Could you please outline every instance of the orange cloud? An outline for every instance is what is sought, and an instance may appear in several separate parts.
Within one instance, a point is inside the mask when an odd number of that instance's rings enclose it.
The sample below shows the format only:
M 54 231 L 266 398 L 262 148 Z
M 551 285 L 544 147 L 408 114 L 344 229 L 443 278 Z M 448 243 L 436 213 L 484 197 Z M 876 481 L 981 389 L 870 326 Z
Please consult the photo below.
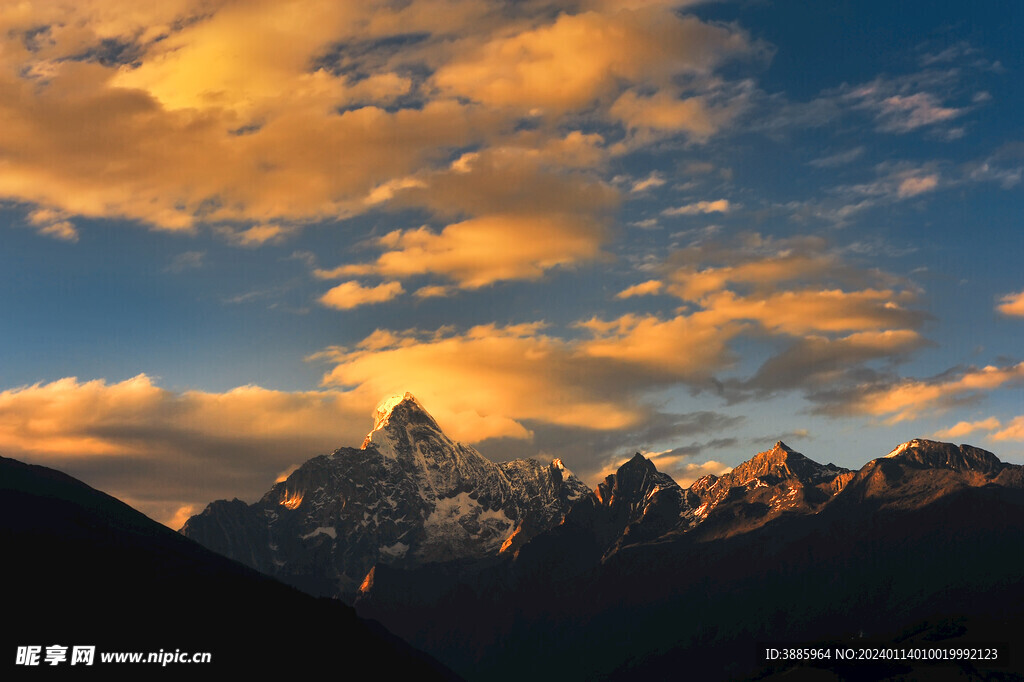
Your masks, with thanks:
M 299 437 L 306 442 L 337 438 L 339 418 L 359 402 L 346 402 L 343 394 L 327 391 L 292 393 L 273 391 L 254 386 L 240 387 L 224 393 L 193 391 L 177 394 L 160 388 L 144 373 L 113 385 L 101 380 L 82 382 L 73 377 L 0 392 L 0 448 L 9 451 L 42 454 L 66 454 L 70 456 L 115 455 L 139 455 L 166 448 L 162 442 L 148 442 L 139 433 L 140 429 L 176 431 L 183 435 L 190 430 L 219 438 Z
M 652 171 L 647 177 L 634 182 L 630 190 L 633 193 L 641 193 L 651 188 L 654 188 L 662 186 L 666 184 L 666 180 L 661 174 L 656 171 Z
M 670 284 L 653 279 L 622 291 L 620 298 L 667 291 L 696 304 L 690 309 L 677 309 L 673 315 L 626 315 L 610 320 L 594 318 L 573 325 L 588 332 L 583 338 L 549 336 L 537 325 L 506 327 L 483 325 L 461 333 L 451 329 L 397 332 L 379 330 L 352 349 L 331 349 L 318 355 L 336 365 L 324 379 L 328 385 L 354 386 L 376 395 L 408 389 L 446 410 L 465 411 L 475 405 L 492 418 L 485 431 L 465 430 L 477 437 L 523 434 L 523 420 L 584 427 L 600 406 L 611 415 L 601 426 L 637 424 L 644 414 L 635 402 L 650 390 L 682 382 L 702 386 L 737 360 L 731 344 L 741 336 L 776 336 L 790 340 L 789 347 L 766 362 L 745 388 L 768 389 L 769 377 L 778 391 L 820 385 L 870 361 L 902 357 L 927 343 L 916 330 L 924 315 L 908 307 L 916 293 L 907 289 L 863 287 L 829 288 L 831 279 L 854 285 L 871 281 L 894 284 L 900 280 L 876 271 L 859 271 L 826 251 L 824 241 L 813 237 L 775 241 L 747 234 L 741 246 L 707 244 L 675 254 L 665 266 Z M 345 266 L 319 275 L 372 274 L 403 278 L 431 272 L 445 272 L 462 287 L 480 286 L 505 278 L 540 277 L 556 229 L 529 240 L 530 228 L 501 223 L 493 228 L 482 220 L 453 225 L 438 233 L 427 228 L 389 233 L 378 242 L 388 250 L 374 263 Z M 486 247 L 475 248 L 474 239 L 500 243 L 507 257 L 491 262 Z M 612 388 L 623 399 L 609 402 L 604 392 Z M 553 396 L 566 405 L 549 408 Z M 506 396 L 530 396 L 527 403 Z M 476 158 L 459 165 L 472 169 Z M 519 243 L 505 235 L 517 234 Z
M 634 366 L 636 371 L 643 371 L 677 380 L 699 381 L 709 378 L 714 372 L 732 364 L 736 358 L 727 345 L 747 328 L 744 324 L 702 312 L 689 315 L 681 315 L 666 320 L 653 316 L 626 315 L 609 322 L 593 319 L 579 325 L 592 333 L 592 339 L 581 342 L 580 351 L 589 357 L 611 360 Z
M 942 439 L 956 439 L 978 431 L 995 431 L 1001 427 L 1000 421 L 994 417 L 990 417 L 986 419 L 972 422 L 965 421 L 961 421 L 951 427 L 935 432 L 934 437 Z
M 423 109 L 390 112 L 371 106 L 328 117 L 319 112 L 294 107 L 282 111 L 249 134 L 231 133 L 245 123 L 229 112 L 217 110 L 201 114 L 191 109 L 168 111 L 144 92 L 110 87 L 108 70 L 93 64 L 62 65 L 60 73 L 40 92 L 32 82 L 6 82 L 0 105 L 10 111 L 11 124 L 0 130 L 0 142 L 17 161 L 0 168 L 0 195 L 59 209 L 70 215 L 129 218 L 170 230 L 191 230 L 196 224 L 297 222 L 346 217 L 366 210 L 362 198 L 387 179 L 403 176 L 429 163 L 438 146 L 459 145 L 478 139 L 482 131 L 472 112 L 455 102 L 428 103 Z M 359 163 L 338 165 L 338 149 Z M 56 155 L 62 159 L 60 165 L 49 162 Z
M 1000 304 L 996 307 L 997 311 L 1004 315 L 1011 316 L 1024 316 L 1024 292 L 1008 294 L 1000 298 Z
M 707 295 L 727 288 L 730 284 L 752 286 L 758 289 L 770 288 L 784 282 L 792 282 L 807 277 L 820 277 L 831 274 L 836 266 L 834 259 L 826 256 L 810 256 L 786 254 L 747 262 L 731 266 L 698 268 L 686 267 L 677 269 L 670 273 L 671 284 L 668 290 L 684 300 L 696 301 Z
M 848 264 L 818 237 L 799 237 L 777 240 L 749 232 L 724 243 L 708 241 L 672 253 L 663 265 L 654 267 L 664 275 L 621 291 L 619 298 L 664 292 L 688 303 L 670 315 L 628 315 L 609 321 L 594 318 L 579 325 L 591 331 L 593 338 L 579 342 L 580 352 L 634 366 L 638 372 L 701 386 L 737 361 L 733 345 L 739 337 L 779 338 L 786 342 L 782 350 L 767 359 L 753 376 L 716 381 L 720 389 L 736 400 L 772 392 L 800 389 L 817 392 L 822 386 L 852 382 L 854 370 L 877 361 L 896 361 L 929 343 L 917 332 L 927 315 L 913 307 L 918 293 L 910 283 L 880 271 L 859 269 Z
M 666 209 L 662 213 L 668 216 L 705 214 L 714 213 L 727 213 L 730 209 L 730 204 L 728 200 L 722 199 L 712 201 L 702 201 L 674 208 Z
M 913 176 L 903 179 L 900 183 L 897 192 L 898 198 L 906 198 L 914 196 L 934 190 L 938 186 L 939 176 L 935 174 L 924 176 Z
M 740 296 L 730 291 L 720 292 L 701 299 L 701 305 L 709 311 L 709 316 L 724 320 L 746 320 L 758 322 L 767 331 L 797 336 L 819 332 L 840 332 L 890 329 L 920 324 L 921 315 L 904 307 L 903 303 L 913 300 L 913 296 L 905 292 L 870 289 L 848 292 L 838 289 L 786 291 L 764 295 Z
M 724 124 L 732 97 L 714 72 L 726 59 L 754 48 L 742 30 L 680 14 L 677 2 L 573 3 L 556 14 L 528 3 L 513 13 L 496 12 L 486 0 L 425 0 L 355 3 L 177 0 L 151 7 L 121 0 L 85 1 L 64 7 L 32 2 L 0 10 L 0 144 L 7 162 L 0 167 L 0 198 L 35 207 L 30 223 L 46 236 L 74 241 L 76 217 L 125 219 L 164 230 L 189 231 L 211 227 L 236 246 L 251 247 L 281 241 L 311 222 L 344 220 L 369 211 L 414 209 L 425 213 L 427 228 L 401 230 L 377 261 L 349 270 L 323 270 L 335 276 L 380 275 L 393 278 L 435 274 L 467 289 L 507 279 L 535 279 L 551 269 L 604 258 L 619 195 L 607 179 L 610 158 L 622 151 L 599 134 L 579 131 L 578 114 L 631 130 L 704 139 Z
M 173 516 L 171 516 L 164 524 L 173 529 L 180 529 L 188 520 L 192 516 L 200 511 L 195 505 L 183 505 L 176 510 Z
M 709 294 L 736 287 L 758 291 L 771 291 L 785 283 L 791 285 L 798 283 L 820 285 L 830 281 L 859 285 L 865 278 L 865 274 L 848 266 L 836 255 L 828 251 L 824 240 L 815 236 L 774 239 L 755 233 L 745 233 L 726 243 L 710 242 L 679 250 L 670 255 L 665 267 L 670 283 L 669 291 L 684 300 L 697 301 Z M 719 202 L 701 202 L 671 210 L 684 213 L 698 213 L 702 206 L 707 209 Z M 875 272 L 873 278 L 886 283 L 894 279 Z
M 632 91 L 627 91 L 616 100 L 609 110 L 611 116 L 622 123 L 629 132 L 640 132 L 640 142 L 653 141 L 659 133 L 672 132 L 684 132 L 694 139 L 703 141 L 715 133 L 732 118 L 733 114 L 729 109 L 711 107 L 704 97 L 678 98 L 669 91 L 660 91 L 648 96 L 638 96 Z
M 321 296 L 319 300 L 324 306 L 341 310 L 346 310 L 365 305 L 385 302 L 391 300 L 405 292 L 400 282 L 388 282 L 372 287 L 365 287 L 355 281 L 348 281 L 334 287 Z
M 599 138 L 570 133 L 538 149 L 528 146 L 505 146 L 463 155 L 445 169 L 423 174 L 390 188 L 392 206 L 426 206 L 437 215 L 470 216 L 436 230 L 428 226 L 391 232 L 376 241 L 384 251 L 374 262 L 316 270 L 314 274 L 320 278 L 372 275 L 401 279 L 431 274 L 447 278 L 463 288 L 477 288 L 503 280 L 537 279 L 550 269 L 607 257 L 602 248 L 610 237 L 610 215 L 618 200 L 618 192 L 588 173 L 556 170 L 579 161 L 595 161 L 591 155 Z M 429 293 L 439 294 L 442 289 L 427 289 Z
M 65 219 L 66 215 L 60 211 L 39 208 L 29 213 L 28 222 L 33 225 L 39 234 L 66 241 L 74 242 L 78 240 L 79 235 L 77 230 L 71 222 Z
M 223 233 L 231 243 L 245 247 L 257 247 L 267 243 L 273 243 L 283 241 L 287 236 L 295 231 L 295 227 L 289 227 L 276 224 L 263 224 L 240 230 L 225 229 Z
M 639 422 L 645 412 L 630 402 L 628 383 L 622 383 L 620 392 L 609 392 L 622 379 L 617 368 L 594 363 L 577 351 L 571 343 L 540 333 L 540 324 L 506 326 L 484 325 L 459 333 L 447 330 L 380 335 L 354 349 L 332 349 L 318 356 L 335 364 L 324 378 L 325 385 L 354 386 L 360 395 L 388 395 L 405 389 L 414 393 L 458 440 L 473 442 L 494 437 L 528 438 L 530 434 L 520 421 L 535 420 L 544 423 L 604 430 L 618 429 Z
M 599 118 L 615 120 L 608 110 L 631 85 L 654 89 L 651 102 L 666 102 L 649 126 L 678 128 L 707 136 L 714 126 L 691 115 L 685 122 L 672 108 L 692 106 L 696 99 L 673 103 L 660 91 L 686 76 L 692 89 L 716 88 L 710 73 L 730 55 L 750 50 L 750 41 L 738 29 L 680 15 L 672 3 L 590 4 L 587 11 L 497 13 L 485 0 L 416 0 L 406 3 L 350 3 L 178 0 L 149 5 L 118 0 L 86 0 L 66 6 L 28 2 L 0 9 L 0 143 L 7 161 L 0 169 L 0 197 L 52 211 L 51 221 L 36 214 L 30 222 L 45 235 L 73 241 L 76 216 L 125 219 L 168 230 L 190 230 L 212 224 L 238 245 L 252 246 L 285 238 L 290 231 L 312 221 L 344 219 L 375 208 L 421 207 L 455 225 L 482 220 L 487 228 L 517 212 L 536 224 L 565 227 L 580 205 L 603 226 L 613 193 L 587 173 L 600 171 L 610 152 L 599 134 L 564 131 L 559 115 L 597 105 Z M 455 277 L 467 283 L 534 275 L 549 266 L 594 258 L 604 238 L 599 232 L 583 238 L 574 224 L 537 254 L 511 253 L 512 262 L 494 275 L 467 275 L 455 265 Z M 499 182 L 486 164 L 504 148 L 533 160 L 505 170 Z M 447 277 L 453 267 L 435 252 L 466 242 L 456 229 L 425 250 Z M 451 164 L 452 149 L 474 147 L 480 161 Z M 417 40 L 392 40 L 379 50 L 365 49 L 376 40 L 412 36 Z M 525 131 L 518 129 L 524 115 L 543 123 Z M 410 65 L 421 69 L 422 76 L 410 77 Z M 362 78 L 346 76 L 355 66 Z M 403 108 L 404 97 L 417 103 Z
M 946 408 L 958 401 L 963 401 L 1008 385 L 1016 385 L 1024 380 L 1024 362 L 1019 364 L 1005 367 L 988 366 L 963 372 L 958 378 L 936 381 L 925 381 L 913 379 L 902 380 L 893 385 L 879 388 L 867 388 L 843 406 L 844 411 L 886 417 L 886 423 L 896 423 L 914 418 L 923 413 Z M 1012 426 L 1000 433 L 1011 432 Z
M 452 291 L 451 287 L 435 285 L 428 285 L 415 290 L 414 295 L 419 298 L 430 298 L 445 297 L 451 295 Z
M 653 295 L 658 293 L 662 290 L 664 283 L 658 280 L 650 280 L 631 286 L 617 294 L 615 298 L 622 299 L 630 298 L 636 296 Z
M 507 214 L 482 216 L 449 225 L 439 232 L 423 227 L 411 230 L 393 232 L 379 241 L 389 249 L 371 264 L 342 267 L 334 272 L 350 274 L 375 274 L 388 277 L 404 278 L 431 273 L 449 278 L 464 288 L 477 288 L 503 280 L 540 278 L 545 271 L 554 267 L 597 258 L 602 255 L 601 246 L 607 237 L 607 231 L 601 226 L 571 215 L 543 215 L 529 216 Z
M 668 280 L 667 291 L 685 301 L 698 304 L 710 320 L 753 322 L 766 332 L 797 337 L 813 335 L 915 328 L 924 320 L 924 314 L 906 307 L 916 300 L 916 291 L 900 279 L 879 271 L 867 271 L 852 267 L 827 250 L 824 240 L 817 237 L 799 237 L 777 240 L 748 232 L 724 244 L 710 242 L 677 251 L 671 255 L 663 268 Z M 864 286 L 870 283 L 887 287 Z
M 1017 416 L 1006 424 L 1004 428 L 995 433 L 990 436 L 991 440 L 1002 441 L 1010 440 L 1015 441 L 1024 441 L 1024 416 Z
M 749 49 L 749 44 L 741 34 L 688 17 L 682 17 L 667 8 L 648 7 L 642 9 L 603 13 L 561 14 L 554 22 L 511 35 L 499 36 L 442 66 L 433 79 L 440 88 L 454 95 L 468 97 L 485 105 L 529 110 L 535 108 L 555 113 L 584 108 L 615 93 L 622 80 L 666 86 L 674 75 L 705 73 L 728 54 Z

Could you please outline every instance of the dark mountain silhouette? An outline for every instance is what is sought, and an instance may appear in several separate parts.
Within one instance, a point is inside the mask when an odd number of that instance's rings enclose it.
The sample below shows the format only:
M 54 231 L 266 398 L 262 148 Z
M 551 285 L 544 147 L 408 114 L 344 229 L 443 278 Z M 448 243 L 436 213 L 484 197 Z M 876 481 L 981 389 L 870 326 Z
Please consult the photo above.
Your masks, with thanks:
M 1024 586 L 1019 568 L 1024 560 L 1024 492 L 1018 467 L 1000 462 L 993 454 L 974 448 L 917 440 L 900 447 L 896 456 L 871 461 L 857 473 L 817 464 L 779 444 L 725 475 L 677 492 L 644 457 L 633 457 L 591 497 L 569 512 L 564 523 L 532 539 L 507 563 L 476 570 L 452 566 L 425 567 L 414 573 L 381 565 L 357 609 L 378 618 L 472 679 L 515 679 L 534 670 L 521 661 L 541 662 L 546 679 L 659 679 L 684 673 L 696 679 L 744 679 L 779 673 L 759 658 L 762 643 L 897 643 L 1004 642 L 1002 661 L 991 665 L 863 665 L 789 669 L 786 674 L 833 679 L 1015 679 L 1022 663 L 1013 650 L 1024 643 Z M 662 534 L 677 510 L 718 500 L 703 522 L 682 533 L 685 522 Z M 664 491 L 671 491 L 665 514 L 654 502 Z
M 17 646 L 96 645 L 96 665 L 106 678 L 122 675 L 145 680 L 159 665 L 99 665 L 100 651 L 175 652 L 211 652 L 212 663 L 195 668 L 269 675 L 291 674 L 310 665 L 369 666 L 383 675 L 421 679 L 451 679 L 456 677 L 438 663 L 400 641 L 377 624 L 366 622 L 341 603 L 311 597 L 206 549 L 159 524 L 117 500 L 61 472 L 0 457 L 0 542 L 4 555 L 5 666 L 14 666 Z M 14 671 L 23 677 L 40 671 L 21 666 Z

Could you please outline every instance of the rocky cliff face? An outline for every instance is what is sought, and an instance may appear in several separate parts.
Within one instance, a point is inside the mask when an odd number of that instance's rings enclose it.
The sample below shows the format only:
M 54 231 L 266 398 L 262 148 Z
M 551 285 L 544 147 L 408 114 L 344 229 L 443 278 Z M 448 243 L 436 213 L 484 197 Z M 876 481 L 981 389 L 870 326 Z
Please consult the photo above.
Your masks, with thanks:
M 340 448 L 330 455 L 312 458 L 251 506 L 239 501 L 216 501 L 186 523 L 180 532 L 208 547 L 313 593 L 351 598 L 375 563 L 411 568 L 426 563 L 467 559 L 481 559 L 514 550 L 535 535 L 559 522 L 574 502 L 589 493 L 589 489 L 557 460 L 548 464 L 526 459 L 495 465 L 472 448 L 451 441 L 410 393 L 384 400 L 374 413 L 374 426 L 360 449 Z
M 481 569 L 430 565 L 416 571 L 382 570 L 356 606 L 363 614 L 382 622 L 476 680 L 520 679 L 539 670 L 552 679 L 665 679 L 684 671 L 699 679 L 761 679 L 764 662 L 751 652 L 756 641 L 824 642 L 863 641 L 934 644 L 962 634 L 963 642 L 995 640 L 1021 629 L 1019 565 L 1024 543 L 1024 468 L 1000 462 L 994 455 L 973 447 L 914 440 L 854 471 L 815 462 L 779 442 L 723 476 L 708 476 L 684 490 L 641 455 L 635 455 L 569 510 L 563 523 L 537 535 L 507 561 Z M 909 662 L 899 675 L 925 679 L 936 674 L 934 667 L 911 668 Z M 891 668 L 874 677 L 890 679 Z
M 854 472 L 829 464 L 819 464 L 779 442 L 770 450 L 760 453 L 723 476 L 706 475 L 685 490 L 669 476 L 658 471 L 652 462 L 638 453 L 607 478 L 566 517 L 566 529 L 557 531 L 562 536 L 574 532 L 586 535 L 590 544 L 598 547 L 604 560 L 623 548 L 651 542 L 668 540 L 691 533 L 703 539 L 728 536 L 758 528 L 783 514 L 812 514 L 835 497 L 853 477 Z
M 780 441 L 770 450 L 759 453 L 730 472 L 718 477 L 710 475 L 695 482 L 691 490 L 701 500 L 695 512 L 703 537 L 722 537 L 757 528 L 785 513 L 803 514 L 814 513 L 836 496 L 854 476 L 852 471 L 830 464 L 820 464 L 793 450 Z
M 887 455 L 870 461 L 853 476 L 843 496 L 844 504 L 870 503 L 881 508 L 907 509 L 918 508 L 958 490 L 992 484 L 1012 488 L 1024 488 L 1024 468 L 1000 461 L 993 453 L 968 445 L 957 445 L 923 439 L 914 439 L 900 445 Z

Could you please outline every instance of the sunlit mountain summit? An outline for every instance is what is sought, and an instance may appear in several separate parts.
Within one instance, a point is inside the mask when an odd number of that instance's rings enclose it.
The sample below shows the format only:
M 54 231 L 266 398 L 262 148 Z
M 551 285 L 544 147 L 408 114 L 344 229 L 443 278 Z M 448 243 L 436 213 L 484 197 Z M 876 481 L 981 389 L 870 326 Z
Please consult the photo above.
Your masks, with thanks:
M 536 534 L 560 522 L 572 503 L 591 491 L 558 460 L 545 464 L 530 458 L 495 464 L 470 447 L 450 440 L 411 393 L 385 398 L 374 411 L 372 428 L 359 449 L 346 447 L 308 461 L 251 506 L 239 500 L 214 502 L 187 522 L 180 532 L 204 545 L 313 593 L 351 598 L 372 567 L 379 562 L 408 568 L 431 562 L 485 558 L 514 550 Z

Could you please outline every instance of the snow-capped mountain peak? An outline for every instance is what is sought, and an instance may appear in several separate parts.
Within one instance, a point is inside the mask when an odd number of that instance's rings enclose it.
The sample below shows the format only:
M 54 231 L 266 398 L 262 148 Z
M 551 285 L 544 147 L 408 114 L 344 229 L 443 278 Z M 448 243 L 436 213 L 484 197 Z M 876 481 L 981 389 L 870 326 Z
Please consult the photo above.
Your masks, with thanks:
M 909 449 L 920 444 L 920 440 L 915 438 L 899 445 L 888 454 L 883 457 L 886 458 L 893 458 L 898 456 Z
M 915 438 L 900 445 L 882 459 L 894 460 L 902 462 L 912 462 L 930 468 L 993 473 L 997 473 L 1005 468 L 1005 464 L 990 452 L 968 445 L 958 445 L 919 438 Z
M 446 444 L 451 442 L 441 431 L 437 424 L 412 393 L 397 393 L 381 400 L 374 411 L 374 427 L 363 441 L 360 450 L 365 450 L 372 444 L 376 444 L 382 455 L 394 457 L 396 450 L 402 450 L 400 443 L 407 443 L 411 440 L 409 430 L 414 424 L 418 431 L 428 430 L 433 436 L 444 440 Z
M 529 458 L 496 464 L 469 446 L 451 440 L 410 392 L 385 398 L 372 413 L 374 426 L 359 449 L 345 448 L 307 461 L 254 505 L 239 502 L 215 502 L 187 523 L 182 532 L 207 546 L 317 594 L 352 597 L 375 563 L 412 567 L 432 562 L 483 558 L 516 549 L 537 534 L 558 524 L 571 506 L 591 492 L 558 461 L 547 464 Z
M 374 421 L 373 430 L 378 430 L 387 424 L 390 417 L 395 407 L 407 400 L 416 402 L 415 398 L 411 393 L 407 392 L 403 394 L 396 394 L 388 397 L 383 400 L 376 406 L 373 417 Z

